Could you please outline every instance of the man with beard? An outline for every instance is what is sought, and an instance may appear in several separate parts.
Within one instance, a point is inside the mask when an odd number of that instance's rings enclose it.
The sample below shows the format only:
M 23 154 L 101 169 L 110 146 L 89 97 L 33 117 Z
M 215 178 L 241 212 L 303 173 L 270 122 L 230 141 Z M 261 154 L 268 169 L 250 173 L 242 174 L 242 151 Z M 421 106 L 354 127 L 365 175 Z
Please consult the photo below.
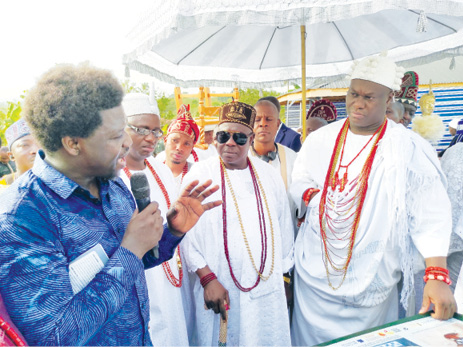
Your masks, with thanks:
M 0 293 L 13 322 L 31 345 L 151 345 L 148 329 L 149 315 L 148 298 L 144 269 L 155 266 L 170 258 L 185 232 L 193 226 L 204 211 L 221 203 L 201 205 L 201 201 L 216 190 L 207 190 L 207 182 L 193 190 L 197 182 L 193 182 L 175 203 L 168 217 L 168 223 L 163 225 L 157 203 L 152 203 L 139 213 L 130 192 L 121 180 L 116 178 L 117 169 L 131 145 L 130 137 L 126 132 L 126 118 L 121 104 L 123 92 L 117 80 L 110 72 L 83 65 L 79 67 L 64 65 L 54 67 L 45 74 L 28 94 L 24 104 L 24 116 L 41 147 L 33 167 L 0 196 Z M 149 251 L 159 243 L 159 258 L 154 257 Z

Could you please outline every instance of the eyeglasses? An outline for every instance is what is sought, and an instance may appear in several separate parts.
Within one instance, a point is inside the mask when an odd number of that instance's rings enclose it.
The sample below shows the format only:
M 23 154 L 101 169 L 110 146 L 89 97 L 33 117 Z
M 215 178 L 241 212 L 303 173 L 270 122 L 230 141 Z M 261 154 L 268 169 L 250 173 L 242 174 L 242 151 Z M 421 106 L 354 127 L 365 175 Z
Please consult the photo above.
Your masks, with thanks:
M 132 129 L 139 135 L 144 136 L 149 136 L 147 135 L 152 134 L 157 138 L 159 138 L 163 136 L 163 131 L 159 128 L 157 128 L 153 130 L 146 129 L 144 128 L 139 128 L 134 126 L 130 124 L 127 124 L 127 128 L 128 127 Z
M 238 145 L 242 146 L 246 144 L 249 136 L 253 135 L 252 131 L 251 133 L 247 135 L 243 133 L 239 132 L 235 132 L 229 131 L 231 132 L 223 131 L 218 131 L 216 134 L 216 139 L 218 143 L 223 144 L 229 141 L 230 137 L 233 137 L 234 142 Z

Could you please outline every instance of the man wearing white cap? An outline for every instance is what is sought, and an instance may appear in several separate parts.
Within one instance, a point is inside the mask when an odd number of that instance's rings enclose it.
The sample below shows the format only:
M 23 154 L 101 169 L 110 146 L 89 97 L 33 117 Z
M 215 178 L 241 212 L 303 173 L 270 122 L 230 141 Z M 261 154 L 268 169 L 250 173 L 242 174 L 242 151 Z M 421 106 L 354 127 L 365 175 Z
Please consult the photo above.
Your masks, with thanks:
M 450 135 L 455 136 L 456 132 L 457 132 L 458 126 L 460 119 L 456 118 L 457 119 L 452 119 L 449 123 L 448 128 Z
M 22 118 L 21 118 L 10 126 L 5 132 L 5 136 L 9 146 L 9 156 L 13 159 L 16 164 L 16 172 L 6 175 L 0 180 L 0 184 L 11 184 L 21 175 L 33 167 L 36 154 L 39 148 L 34 138 L 31 134 L 30 128 Z
M 127 130 L 133 142 L 126 157 L 126 167 L 120 172 L 120 176 L 126 185 L 130 188 L 130 176 L 136 172 L 143 172 L 147 177 L 150 187 L 150 199 L 158 203 L 162 218 L 166 221 L 166 214 L 170 207 L 177 197 L 177 190 L 171 170 L 164 164 L 155 159 L 152 155 L 157 143 L 164 135 L 160 127 L 160 113 L 156 100 L 152 99 L 147 95 L 140 93 L 129 93 L 124 98 L 122 104 L 127 117 Z M 149 329 L 152 342 L 156 346 L 181 346 L 188 345 L 188 339 L 182 299 L 182 284 L 183 286 L 181 263 L 177 249 L 173 258 L 159 266 L 145 271 L 150 304 L 150 318 Z
M 457 133 L 462 131 L 463 129 L 463 119 L 459 119 L 457 118 L 450 121 L 448 127 L 449 132 L 453 137 L 448 147 L 439 152 L 438 155 L 439 158 L 442 158 L 444 154 L 447 150 L 453 146 L 458 142 L 461 142 L 461 138 L 457 134 Z
M 403 71 L 387 58 L 380 56 L 364 59 L 354 67 L 346 100 L 347 120 L 327 125 L 308 137 L 298 155 L 293 172 L 292 195 L 301 213 L 307 212 L 295 243 L 295 303 L 292 325 L 293 345 L 312 345 L 396 320 L 398 316 L 398 297 L 397 284 L 403 271 L 404 282 L 400 303 L 406 305 L 413 288 L 414 263 L 426 264 L 425 284 L 421 313 L 428 311 L 431 301 L 435 306 L 433 316 L 438 319 L 449 319 L 457 308 L 450 289 L 446 259 L 451 229 L 450 203 L 445 190 L 445 179 L 433 149 L 424 139 L 386 118 L 386 108 L 392 99 L 393 91 L 398 89 Z

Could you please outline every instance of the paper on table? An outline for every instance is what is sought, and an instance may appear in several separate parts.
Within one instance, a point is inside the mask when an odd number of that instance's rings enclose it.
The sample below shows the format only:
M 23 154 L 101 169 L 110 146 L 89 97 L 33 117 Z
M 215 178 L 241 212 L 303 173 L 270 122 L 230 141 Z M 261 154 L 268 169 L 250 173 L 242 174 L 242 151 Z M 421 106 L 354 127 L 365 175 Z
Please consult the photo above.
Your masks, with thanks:
M 96 245 L 78 257 L 70 263 L 69 268 L 69 272 L 70 280 L 74 295 L 81 291 L 94 278 L 97 273 L 101 271 L 106 263 L 109 259 L 101 244 Z

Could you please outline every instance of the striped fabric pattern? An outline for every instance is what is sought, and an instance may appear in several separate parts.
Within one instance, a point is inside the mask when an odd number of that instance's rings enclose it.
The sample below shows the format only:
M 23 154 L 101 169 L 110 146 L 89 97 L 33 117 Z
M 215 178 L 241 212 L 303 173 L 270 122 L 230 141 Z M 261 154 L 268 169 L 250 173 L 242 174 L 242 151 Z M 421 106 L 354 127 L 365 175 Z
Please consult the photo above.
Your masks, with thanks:
M 44 153 L 40 151 L 33 168 L 0 195 L 0 293 L 3 298 L 10 317 L 31 345 L 105 345 L 151 345 L 148 329 L 149 317 L 149 307 L 144 268 L 160 264 L 171 257 L 176 246 L 182 240 L 171 235 L 166 226 L 160 244 L 160 259 L 155 260 L 147 254 L 142 262 L 131 252 L 119 245 L 135 208 L 135 203 L 130 192 L 119 178 L 112 180 L 99 180 L 101 202 L 93 196 L 43 161 Z M 100 243 L 110 259 L 107 264 L 83 290 L 74 296 L 70 282 L 68 268 L 70 262 L 83 253 Z
M 450 144 L 452 137 L 448 131 L 448 125 L 452 119 L 463 119 L 463 87 L 447 88 L 432 88 L 436 99 L 434 113 L 440 116 L 445 126 L 446 131 L 443 136 L 434 147 L 438 152 L 444 149 Z M 429 88 L 420 88 L 418 92 L 418 100 L 423 95 L 429 92 Z M 418 107 L 416 114 L 421 115 L 420 107 Z

